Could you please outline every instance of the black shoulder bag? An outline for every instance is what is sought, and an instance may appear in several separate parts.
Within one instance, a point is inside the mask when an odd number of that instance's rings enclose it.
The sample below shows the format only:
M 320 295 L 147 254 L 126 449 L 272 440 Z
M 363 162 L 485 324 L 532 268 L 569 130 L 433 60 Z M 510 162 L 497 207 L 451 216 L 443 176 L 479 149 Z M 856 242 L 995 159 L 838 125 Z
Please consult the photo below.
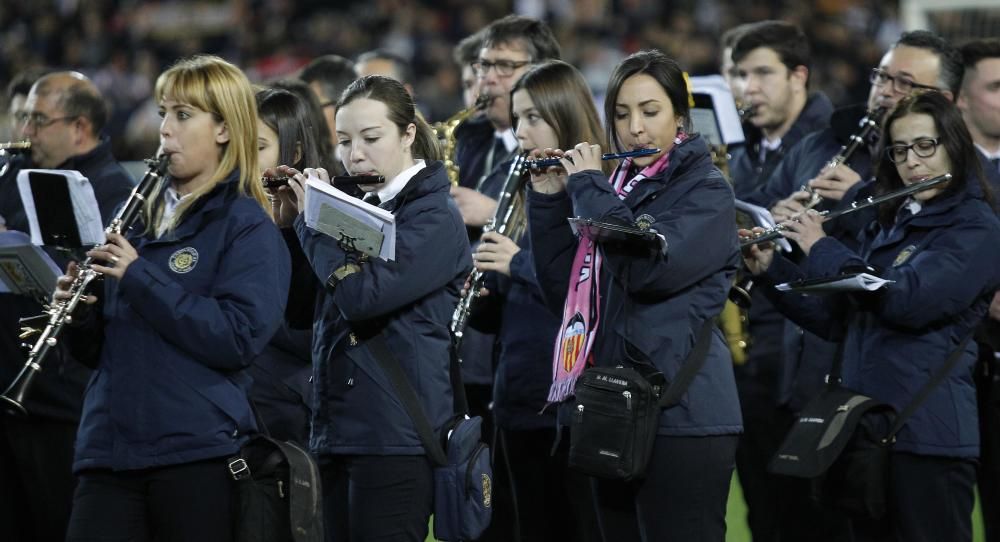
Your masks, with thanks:
M 907 420 L 954 368 L 972 335 L 968 334 L 944 364 L 920 390 L 898 416 L 891 406 L 843 387 L 840 376 L 842 357 L 838 355 L 828 378 L 828 384 L 821 393 L 806 405 L 768 465 L 768 472 L 813 480 L 813 494 L 824 504 L 836 508 L 853 517 L 878 519 L 885 514 L 887 503 L 890 452 L 896 436 Z
M 383 332 L 379 333 L 368 340 L 368 346 L 382 369 L 386 374 L 413 423 L 429 459 L 434 466 L 434 538 L 450 542 L 477 539 L 488 526 L 492 516 L 492 491 L 493 477 L 489 447 L 481 441 L 482 419 L 477 416 L 470 419 L 467 414 L 468 409 L 456 353 L 450 348 L 450 378 L 453 390 L 455 416 L 444 428 L 444 435 L 438 439 L 414 389 L 386 342 Z
M 234 540 L 238 542 L 324 542 L 321 481 L 319 470 L 312 456 L 304 449 L 292 442 L 282 442 L 271 437 L 257 411 L 253 408 L 261 433 L 255 435 L 242 447 L 237 455 L 227 460 L 229 471 L 235 482 Z
M 649 463 L 657 432 L 661 410 L 677 405 L 706 360 L 715 319 L 710 317 L 701 326 L 693 348 L 672 382 L 668 385 L 662 373 L 657 372 L 651 364 L 620 365 L 613 367 L 593 367 L 585 369 L 576 384 L 570 421 L 569 466 L 584 473 L 601 478 L 627 481 L 643 477 Z

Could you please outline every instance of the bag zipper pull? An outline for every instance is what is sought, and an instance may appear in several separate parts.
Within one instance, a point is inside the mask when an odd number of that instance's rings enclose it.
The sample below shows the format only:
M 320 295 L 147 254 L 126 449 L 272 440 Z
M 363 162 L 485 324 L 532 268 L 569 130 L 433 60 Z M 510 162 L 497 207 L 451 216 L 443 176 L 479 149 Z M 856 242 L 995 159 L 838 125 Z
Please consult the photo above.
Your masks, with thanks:
M 630 391 L 627 390 L 622 393 L 626 401 L 626 406 L 627 410 L 631 411 L 632 407 L 631 403 L 632 395 Z
M 283 485 L 284 485 L 282 480 L 278 480 L 277 482 L 278 492 L 280 498 L 285 498 L 285 494 Z

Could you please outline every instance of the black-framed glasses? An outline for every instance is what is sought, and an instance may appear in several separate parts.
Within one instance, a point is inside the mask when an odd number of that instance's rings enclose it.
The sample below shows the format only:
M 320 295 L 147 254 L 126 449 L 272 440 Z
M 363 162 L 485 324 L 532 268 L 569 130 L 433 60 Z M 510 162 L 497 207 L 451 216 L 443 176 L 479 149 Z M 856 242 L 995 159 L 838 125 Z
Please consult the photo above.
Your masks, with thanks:
M 40 113 L 32 113 L 30 114 L 22 114 L 17 116 L 18 123 L 31 125 L 37 130 L 43 129 L 57 122 L 61 121 L 74 120 L 80 116 L 78 115 L 72 115 L 52 118 Z
M 907 77 L 901 76 L 894 76 L 880 68 L 874 68 L 871 73 L 869 79 L 870 83 L 878 86 L 882 86 L 891 82 L 893 90 L 900 94 L 907 94 L 914 89 L 939 90 L 937 87 L 918 83 Z
M 941 143 L 940 138 L 920 138 L 907 145 L 903 144 L 892 145 L 886 148 L 886 154 L 889 160 L 895 164 L 900 164 L 905 162 L 911 149 L 917 157 L 924 158 L 932 157 L 935 153 L 937 148 Z
M 509 77 L 518 69 L 531 63 L 530 60 L 521 61 L 499 60 L 494 62 L 483 60 L 478 60 L 470 64 L 475 74 L 480 77 L 485 76 L 491 68 L 495 68 L 498 76 L 505 77 Z

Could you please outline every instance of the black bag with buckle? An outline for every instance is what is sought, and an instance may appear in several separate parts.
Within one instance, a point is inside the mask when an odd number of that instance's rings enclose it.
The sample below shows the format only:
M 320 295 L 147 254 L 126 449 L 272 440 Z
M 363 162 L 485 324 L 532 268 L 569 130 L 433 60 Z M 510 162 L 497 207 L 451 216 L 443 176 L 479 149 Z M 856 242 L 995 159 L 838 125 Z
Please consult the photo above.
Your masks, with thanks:
M 238 542 L 320 542 L 324 540 L 321 485 L 318 467 L 309 452 L 291 442 L 283 442 L 261 434 L 256 434 L 242 447 L 238 455 L 228 459 L 228 468 L 235 482 L 234 540 Z
M 678 403 L 705 362 L 709 348 L 714 319 L 707 319 L 699 331 L 693 348 L 672 382 L 668 385 L 663 375 L 649 363 L 610 367 L 592 367 L 584 370 L 575 386 L 575 396 L 571 403 L 569 466 L 588 475 L 607 479 L 627 481 L 644 477 L 651 456 L 658 428 L 661 411 Z
M 955 366 L 972 335 L 968 335 L 933 377 L 926 383 L 902 412 L 897 415 L 891 406 L 843 387 L 840 378 L 842 360 L 839 354 L 829 374 L 827 387 L 805 406 L 767 467 L 768 472 L 812 480 L 814 496 L 824 505 L 835 508 L 852 517 L 878 519 L 884 515 L 888 504 L 889 465 L 892 444 L 905 422 Z

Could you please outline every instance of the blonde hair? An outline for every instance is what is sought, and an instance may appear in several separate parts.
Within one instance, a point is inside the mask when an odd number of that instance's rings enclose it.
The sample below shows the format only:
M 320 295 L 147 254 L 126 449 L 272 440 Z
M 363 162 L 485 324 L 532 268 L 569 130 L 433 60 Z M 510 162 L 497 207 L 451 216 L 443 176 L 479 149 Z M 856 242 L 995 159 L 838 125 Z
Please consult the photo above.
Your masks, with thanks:
M 239 170 L 238 188 L 240 193 L 252 197 L 268 212 L 270 206 L 262 185 L 256 177 L 258 157 L 257 142 L 257 110 L 253 88 L 245 74 L 231 63 L 213 55 L 197 55 L 179 61 L 159 76 L 156 82 L 154 96 L 158 104 L 168 99 L 187 104 L 212 114 L 218 122 L 225 123 L 230 138 L 223 146 L 219 163 L 209 182 L 195 190 L 181 202 L 170 221 L 169 229 L 173 229 L 194 204 L 234 170 Z M 147 203 L 147 216 L 154 217 L 147 222 L 152 229 L 162 215 L 162 199 L 156 194 Z

